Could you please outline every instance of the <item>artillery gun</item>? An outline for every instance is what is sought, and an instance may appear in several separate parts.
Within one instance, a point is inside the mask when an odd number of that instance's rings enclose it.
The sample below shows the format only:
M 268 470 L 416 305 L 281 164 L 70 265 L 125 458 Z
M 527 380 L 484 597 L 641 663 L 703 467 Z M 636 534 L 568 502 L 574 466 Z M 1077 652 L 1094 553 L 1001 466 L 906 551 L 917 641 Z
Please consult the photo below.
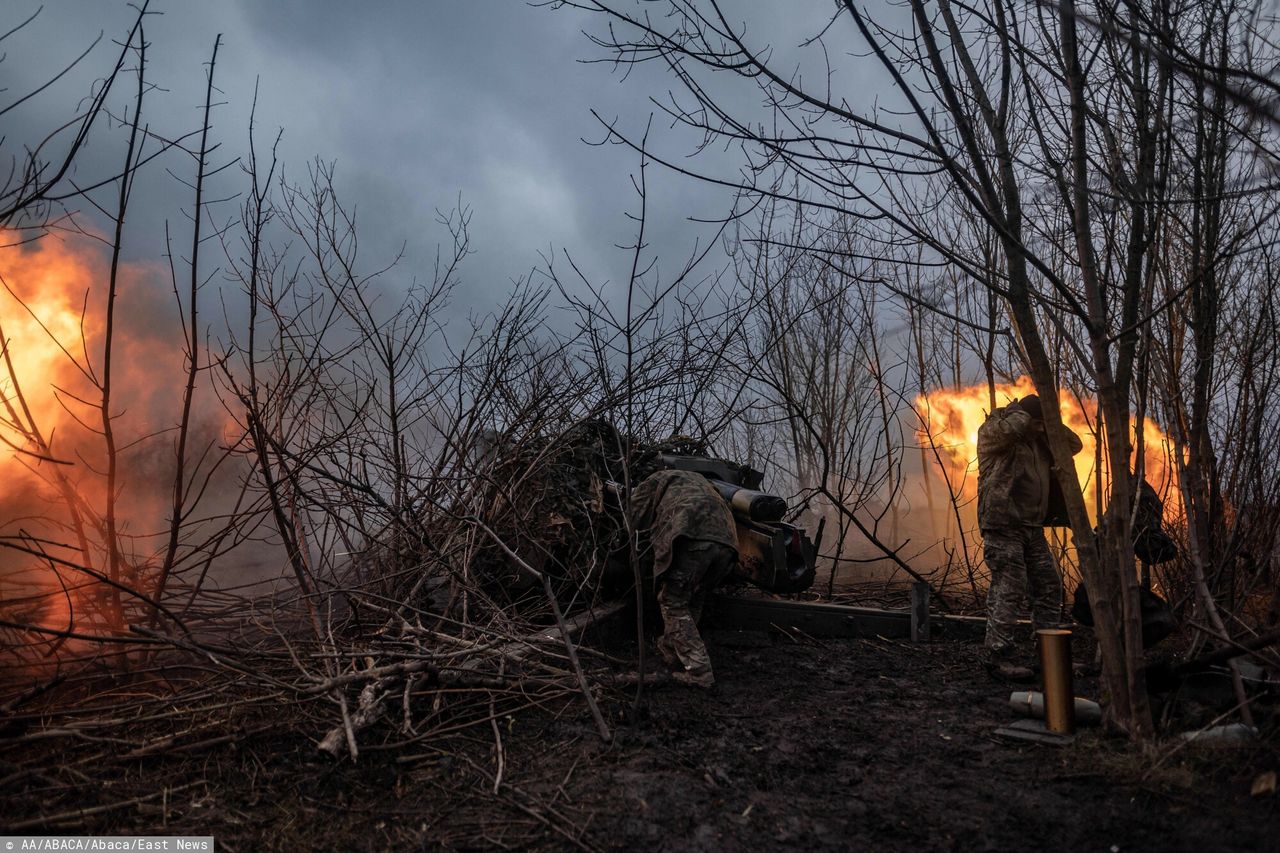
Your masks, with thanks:
M 786 594 L 802 592 L 811 586 L 815 578 L 817 545 L 801 527 L 782 521 L 788 510 L 787 501 L 781 497 L 761 491 L 763 473 L 744 465 L 699 456 L 659 453 L 652 458 L 653 470 L 683 470 L 701 474 L 709 480 L 732 510 L 737 536 L 738 564 L 735 577 L 768 592 Z M 610 483 L 609 490 L 620 496 L 623 492 L 620 484 Z
M 707 456 L 701 443 L 680 436 L 658 444 L 638 446 L 624 439 L 609 421 L 598 419 L 581 423 L 553 439 L 527 439 L 518 443 L 496 430 L 486 430 L 476 442 L 471 463 L 488 474 L 476 481 L 485 492 L 479 516 L 506 541 L 523 552 L 539 571 L 545 570 L 571 587 L 597 583 L 609 594 L 616 594 L 633 580 L 630 567 L 626 565 L 623 513 L 626 489 L 618 479 L 623 466 L 630 463 L 632 484 L 657 471 L 672 469 L 694 472 L 705 476 L 733 511 L 739 560 L 735 578 L 769 592 L 787 594 L 808 590 L 814 581 L 817 546 L 802 529 L 783 520 L 789 508 L 784 498 L 762 491 L 763 473 L 745 465 Z M 494 548 L 490 571 L 496 587 L 512 593 L 530 585 L 528 577 L 508 568 L 506 556 Z M 580 573 L 578 566 L 602 566 L 600 574 Z M 495 488 L 495 482 L 520 484 L 515 488 Z

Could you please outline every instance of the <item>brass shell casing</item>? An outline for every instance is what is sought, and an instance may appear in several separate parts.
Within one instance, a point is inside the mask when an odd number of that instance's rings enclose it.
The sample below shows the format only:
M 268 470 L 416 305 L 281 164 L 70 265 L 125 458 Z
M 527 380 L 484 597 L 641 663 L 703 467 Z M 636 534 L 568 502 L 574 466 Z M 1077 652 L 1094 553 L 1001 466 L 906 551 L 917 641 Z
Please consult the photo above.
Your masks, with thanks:
M 1038 641 L 1042 672 L 1046 728 L 1054 733 L 1068 734 L 1074 732 L 1074 694 L 1071 655 L 1071 631 L 1066 629 L 1038 629 L 1036 633 Z

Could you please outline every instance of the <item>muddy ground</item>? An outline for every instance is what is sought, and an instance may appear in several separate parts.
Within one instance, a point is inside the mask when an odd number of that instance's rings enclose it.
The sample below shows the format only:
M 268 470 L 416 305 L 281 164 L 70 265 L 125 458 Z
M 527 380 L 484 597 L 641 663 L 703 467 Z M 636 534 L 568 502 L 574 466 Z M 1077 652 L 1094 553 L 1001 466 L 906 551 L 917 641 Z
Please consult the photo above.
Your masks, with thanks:
M 1171 751 L 1168 745 L 1144 755 L 1118 740 L 1087 732 L 1068 748 L 1011 744 L 994 737 L 993 728 L 1009 721 L 1008 687 L 991 682 L 978 662 L 976 643 L 954 641 L 915 645 L 879 639 L 826 641 L 744 632 L 707 632 L 719 682 L 709 693 L 669 684 L 649 691 L 642 721 L 627 724 L 627 693 L 606 694 L 604 704 L 616 730 L 613 744 L 602 743 L 580 701 L 567 697 L 540 710 L 498 719 L 503 748 L 502 780 L 494 794 L 496 759 L 492 726 L 482 725 L 432 747 L 411 751 L 366 749 L 356 765 L 319 758 L 307 736 L 269 729 L 200 752 L 122 762 L 117 781 L 46 795 L 36 802 L 22 796 L 22 781 L 5 788 L 2 826 L 75 807 L 112 806 L 64 825 L 60 832 L 213 834 L 221 850 L 445 848 L 747 850 L 1274 850 L 1280 837 L 1280 798 L 1249 796 L 1257 773 L 1280 767 L 1276 738 L 1248 749 Z M 122 807 L 124 793 L 144 792 L 150 782 L 156 796 Z

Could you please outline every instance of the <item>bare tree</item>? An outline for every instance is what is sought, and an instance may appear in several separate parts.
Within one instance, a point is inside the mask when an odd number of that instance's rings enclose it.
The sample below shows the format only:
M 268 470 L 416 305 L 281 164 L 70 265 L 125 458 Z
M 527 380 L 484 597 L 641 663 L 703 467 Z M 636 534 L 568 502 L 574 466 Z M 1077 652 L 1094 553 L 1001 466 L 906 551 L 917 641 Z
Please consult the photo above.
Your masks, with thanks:
M 1153 283 L 1163 263 L 1164 234 L 1177 201 L 1170 173 L 1187 127 L 1173 109 L 1177 85 L 1199 86 L 1205 95 L 1189 117 L 1208 116 L 1228 101 L 1263 117 L 1270 86 L 1255 70 L 1266 47 L 1253 25 L 1225 3 L 1190 28 L 1169 3 L 1053 4 L 910 2 L 909 21 L 892 21 L 849 0 L 807 45 L 821 68 L 829 68 L 829 43 L 860 40 L 895 85 L 896 111 L 860 112 L 853 97 L 832 88 L 830 73 L 809 87 L 721 3 L 670 0 L 660 17 L 635 4 L 589 2 L 574 5 L 604 13 L 615 25 L 596 41 L 618 64 L 655 60 L 668 68 L 683 90 L 662 104 L 674 125 L 737 147 L 745 160 L 744 180 L 702 173 L 703 177 L 736 186 L 749 199 L 789 198 L 803 206 L 865 218 L 885 242 L 925 247 L 903 263 L 945 263 L 999 300 L 1001 312 L 986 301 L 984 329 L 991 336 L 997 314 L 1009 313 L 1015 351 L 1043 400 L 1056 400 L 1063 384 L 1080 383 L 1097 402 L 1101 457 L 1108 484 L 1100 537 L 1096 537 L 1066 448 L 1052 442 L 1083 576 L 1095 594 L 1097 627 L 1113 722 L 1141 738 L 1152 724 L 1141 673 L 1143 662 L 1130 528 L 1137 495 L 1131 472 L 1134 403 L 1146 397 L 1142 345 L 1154 316 L 1170 306 L 1155 300 Z M 706 80 L 707 74 L 737 77 L 764 96 L 765 117 L 751 115 Z M 952 211 L 974 223 L 973 241 L 951 242 L 952 229 L 936 229 L 938 211 Z M 1267 159 L 1267 133 L 1237 117 L 1225 127 Z M 1191 231 L 1209 238 L 1216 226 L 1212 217 L 1193 218 Z M 1212 185 L 1202 182 L 1191 192 L 1212 195 Z M 1204 44 L 1228 45 L 1204 54 Z M 686 174 L 698 170 L 666 161 Z M 1056 405 L 1046 418 L 1060 422 Z
M 225 460 L 205 402 L 197 402 L 199 377 L 208 371 L 200 356 L 196 294 L 202 284 L 198 255 L 207 205 L 199 193 L 214 145 L 209 142 L 212 81 L 217 45 L 208 68 L 209 90 L 198 152 L 187 152 L 177 143 L 151 135 L 142 118 L 148 90 L 143 4 L 107 88 L 131 57 L 136 85 L 124 130 L 122 163 L 114 176 L 88 185 L 75 184 L 77 196 L 104 214 L 111 235 L 100 281 L 87 281 L 75 332 L 65 319 L 46 316 L 28 282 L 2 282 L 14 306 L 27 316 L 11 318 L 38 329 L 62 359 L 51 376 L 24 374 L 19 364 L 25 355 L 4 338 L 4 438 L 19 463 L 58 497 L 47 509 L 7 525 L 0 546 L 23 553 L 41 570 L 39 603 L 29 620 L 8 626 L 36 641 L 12 644 L 15 653 L 35 651 L 46 657 L 91 658 L 101 653 L 95 642 L 116 643 L 111 655 L 126 664 L 124 636 L 134 623 L 186 633 L 191 600 L 215 558 L 241 541 L 240 520 L 212 507 Z M 171 421 L 160 411 L 128 412 L 138 393 L 137 370 L 117 366 L 127 337 L 138 332 L 137 307 L 163 312 L 143 296 L 138 306 L 120 300 L 127 271 L 123 260 L 132 189 L 144 175 L 143 167 L 162 151 L 188 153 L 196 160 L 189 303 L 185 339 L 187 363 L 185 391 Z M 44 165 L 32 165 L 22 195 L 31 210 L 14 212 L 16 229 L 29 228 L 36 237 L 53 227 L 49 206 L 67 198 Z M 170 513 L 162 534 L 155 520 L 141 518 L 149 476 L 173 479 Z M 21 275 L 26 252 L 54 251 L 49 244 L 7 247 Z M 51 392 L 56 406 L 42 410 L 31 404 L 35 392 Z M 65 612 L 65 622 L 54 627 L 38 613 L 42 606 L 49 613 Z M 174 453 L 165 460 L 161 445 L 172 438 Z M 173 582 L 188 603 L 180 608 Z M 16 582 L 21 572 L 14 571 L 2 580 Z M 83 133 L 94 118 L 85 113 Z M 97 273 L 97 256 L 87 266 Z M 63 647 L 74 638 L 75 652 Z
M 831 257 L 860 258 L 866 250 L 842 223 L 809 222 L 802 208 L 785 227 L 778 228 L 776 206 L 769 207 L 755 236 L 741 241 L 735 251 L 738 281 L 751 308 L 747 316 L 752 333 L 739 341 L 736 362 L 748 387 L 759 397 L 748 417 L 758 430 L 766 429 L 777 436 L 776 447 L 784 452 L 760 452 L 759 461 L 787 475 L 788 489 L 802 506 L 817 505 L 826 541 L 833 543 L 827 593 L 831 596 L 839 567 L 850 561 L 869 562 L 882 558 L 895 568 L 920 577 L 899 554 L 910 543 L 900 538 L 898 516 L 902 475 L 902 427 L 898 419 L 906 372 L 885 363 L 878 301 L 873 285 L 879 274 L 876 259 L 845 267 L 832 263 Z M 875 548 L 875 557 L 845 556 L 854 529 Z

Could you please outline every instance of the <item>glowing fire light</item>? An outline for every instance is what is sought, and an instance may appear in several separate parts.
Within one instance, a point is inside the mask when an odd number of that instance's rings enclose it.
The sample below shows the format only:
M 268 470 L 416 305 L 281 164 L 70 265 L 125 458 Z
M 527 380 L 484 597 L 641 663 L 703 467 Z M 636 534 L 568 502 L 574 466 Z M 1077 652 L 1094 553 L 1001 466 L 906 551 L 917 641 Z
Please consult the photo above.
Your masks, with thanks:
M 101 380 L 105 328 L 102 310 L 108 273 L 105 255 L 88 244 L 73 245 L 50 236 L 21 246 L 14 234 L 0 232 L 0 342 L 5 356 L 0 359 L 0 535 L 20 547 L 30 547 L 30 536 L 45 540 L 40 546 L 54 558 L 104 571 L 101 521 L 106 502 L 104 442 L 99 431 L 101 395 L 93 383 Z M 170 446 L 163 438 L 147 443 L 177 419 L 171 389 L 182 387 L 183 354 L 169 333 L 155 294 L 164 295 L 144 265 L 121 266 L 113 349 L 111 409 L 121 468 L 117 488 L 116 518 L 124 581 L 131 583 L 168 511 L 166 490 L 155 486 L 155 472 L 165 470 Z M 0 563 L 0 617 L 53 630 L 92 630 L 95 615 L 101 615 L 106 588 L 85 573 L 10 551 Z M 88 536 L 87 555 L 77 546 L 68 501 L 74 501 Z
M 32 418 L 46 439 L 67 415 L 55 397 L 53 386 L 73 387 L 75 370 L 67 354 L 84 361 L 84 338 L 94 338 L 99 330 L 92 317 L 82 317 L 83 298 L 93 275 L 90 259 L 47 239 L 31 245 L 0 250 L 0 277 L 9 290 L 0 293 L 0 327 L 9 364 L 0 363 L 0 397 L 5 402 L 0 417 L 5 439 L 30 450 L 19 426 L 25 419 L 16 395 L 15 376 Z M 14 480 L 18 466 L 9 453 L 0 460 L 0 489 L 11 491 L 24 487 Z
M 959 497 L 970 500 L 976 497 L 977 483 L 977 430 L 992 409 L 988 387 L 983 384 L 955 390 L 941 389 L 916 398 L 916 407 L 923 424 L 918 434 L 923 445 L 935 447 L 945 468 L 944 474 Z M 1063 422 L 1081 438 L 1084 449 L 1073 459 L 1091 517 L 1096 519 L 1097 487 L 1105 494 L 1110 484 L 1104 457 L 1102 470 L 1098 468 L 1096 429 L 1096 406 L 1087 400 L 1083 405 L 1066 391 L 1060 391 L 1059 400 Z M 1166 513 L 1177 504 L 1177 479 L 1172 464 L 1172 441 L 1149 419 L 1144 419 L 1143 432 L 1145 477 L 1165 499 Z M 996 384 L 996 406 L 1003 406 L 1016 399 L 1036 392 L 1029 377 L 1021 377 L 1014 384 Z
M 98 324 L 84 310 L 84 298 L 95 274 L 95 258 L 49 238 L 20 246 L 12 234 L 0 233 L 0 243 L 10 243 L 0 250 L 0 346 L 0 437 L 6 445 L 0 449 L 0 534 L 13 537 L 20 530 L 38 534 L 46 529 L 44 519 L 55 496 L 46 478 L 52 474 L 54 465 L 43 458 L 74 459 L 77 444 L 69 436 L 82 431 L 59 401 L 55 387 L 81 396 L 85 383 L 72 359 L 85 364 L 86 342 L 99 336 Z M 58 575 L 46 565 L 11 554 L 0 571 L 6 616 L 22 623 L 37 624 L 52 630 L 74 629 L 82 599 L 84 579 Z M 56 466 L 81 495 L 75 464 Z

